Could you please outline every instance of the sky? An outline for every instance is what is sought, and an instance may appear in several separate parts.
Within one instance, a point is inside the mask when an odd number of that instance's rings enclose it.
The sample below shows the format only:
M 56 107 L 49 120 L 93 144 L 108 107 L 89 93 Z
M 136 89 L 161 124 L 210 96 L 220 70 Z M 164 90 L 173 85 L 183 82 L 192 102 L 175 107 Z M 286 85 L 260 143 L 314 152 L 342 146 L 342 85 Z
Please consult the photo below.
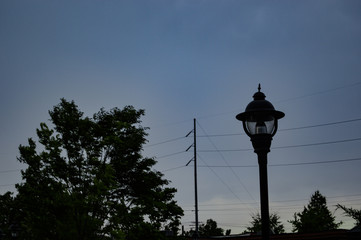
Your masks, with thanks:
M 15 184 L 21 181 L 20 169 L 27 167 L 17 161 L 19 144 L 26 144 L 29 137 L 36 139 L 36 130 L 41 122 L 49 123 L 48 111 L 63 98 L 74 101 L 85 114 L 90 117 L 103 107 L 107 110 L 131 105 L 138 109 L 145 109 L 142 125 L 149 128 L 148 142 L 144 147 L 143 156 L 157 159 L 154 169 L 161 171 L 177 190 L 175 199 L 185 212 L 182 222 L 186 231 L 194 226 L 194 163 L 187 164 L 193 157 L 193 148 L 186 152 L 187 148 L 193 144 L 193 135 L 186 136 L 193 128 L 193 119 L 196 119 L 199 221 L 204 224 L 211 217 L 222 229 L 231 229 L 233 234 L 243 232 L 251 221 L 251 215 L 260 211 L 257 157 L 248 138 L 243 132 L 242 125 L 234 116 L 244 111 L 260 83 L 266 99 L 286 115 L 279 122 L 279 130 L 273 139 L 271 151 L 268 155 L 268 180 L 270 212 L 279 214 L 287 232 L 291 232 L 292 226 L 288 221 L 308 203 L 311 195 L 318 189 L 326 198 L 329 208 L 339 221 L 343 221 L 342 228 L 351 229 L 355 221 L 334 210 L 337 202 L 361 210 L 361 106 L 361 2 L 349 0 L 262 1 L 246 0 L 166 0 L 130 1 L 100 0 L 59 1 L 35 0 L 25 1 L 2 0 L 0 4 L 0 139 L 0 194 L 15 190 Z

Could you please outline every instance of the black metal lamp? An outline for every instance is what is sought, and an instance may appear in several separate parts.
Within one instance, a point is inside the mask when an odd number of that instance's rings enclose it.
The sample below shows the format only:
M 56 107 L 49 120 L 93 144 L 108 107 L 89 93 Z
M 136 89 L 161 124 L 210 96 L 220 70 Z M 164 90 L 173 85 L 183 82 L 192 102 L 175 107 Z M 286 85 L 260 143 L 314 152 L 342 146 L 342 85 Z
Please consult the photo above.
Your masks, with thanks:
M 270 142 L 268 147 L 257 144 L 257 140 L 264 138 L 271 141 L 273 136 L 276 134 L 278 127 L 278 120 L 285 116 L 283 112 L 275 110 L 273 106 L 269 101 L 265 100 L 266 95 L 259 90 L 261 90 L 260 83 L 257 91 L 253 96 L 254 100 L 248 104 L 244 112 L 237 115 L 236 118 L 241 121 L 242 121 L 244 130 L 251 140 L 255 148 L 255 153 L 257 150 L 261 150 L 269 152 Z M 265 140 L 261 141 L 264 143 Z
M 267 163 L 267 154 L 270 150 L 272 138 L 276 133 L 278 128 L 278 120 L 286 116 L 282 111 L 277 111 L 269 101 L 265 100 L 265 95 L 261 92 L 261 88 L 259 83 L 258 90 L 253 96 L 254 100 L 247 105 L 245 112 L 241 113 L 236 116 L 238 120 L 242 121 L 244 130 L 250 138 L 255 152 L 258 156 L 259 171 L 260 179 L 261 214 L 262 226 L 262 240 L 268 240 L 270 231 L 269 224 L 268 188 Z

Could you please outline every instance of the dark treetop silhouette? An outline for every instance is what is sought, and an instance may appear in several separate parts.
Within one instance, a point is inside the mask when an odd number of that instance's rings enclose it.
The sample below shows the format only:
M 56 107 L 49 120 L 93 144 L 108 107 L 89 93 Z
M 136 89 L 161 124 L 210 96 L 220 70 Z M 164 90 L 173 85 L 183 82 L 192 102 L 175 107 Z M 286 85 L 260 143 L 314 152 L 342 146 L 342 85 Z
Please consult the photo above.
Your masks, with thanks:
M 23 182 L 17 185 L 18 195 L 11 201 L 13 212 L 9 213 L 11 221 L 16 221 L 20 226 L 20 234 L 27 239 L 140 239 L 145 237 L 153 239 L 161 239 L 160 230 L 165 229 L 177 231 L 183 211 L 173 199 L 176 189 L 167 187 L 168 182 L 160 172 L 151 169 L 156 162 L 151 158 L 144 158 L 141 154 L 142 146 L 146 141 L 146 129 L 140 125 L 140 117 L 144 114 L 144 110 L 136 110 L 130 106 L 121 109 L 115 108 L 108 112 L 102 109 L 91 118 L 85 117 L 75 104 L 62 99 L 60 103 L 49 112 L 53 128 L 49 128 L 47 124 L 41 123 L 37 133 L 41 147 L 37 148 L 35 140 L 28 139 L 28 146 L 19 146 L 20 154 L 19 161 L 27 165 L 26 170 L 22 171 Z M 4 222 L 5 217 L 1 215 L 2 227 L 11 222 Z

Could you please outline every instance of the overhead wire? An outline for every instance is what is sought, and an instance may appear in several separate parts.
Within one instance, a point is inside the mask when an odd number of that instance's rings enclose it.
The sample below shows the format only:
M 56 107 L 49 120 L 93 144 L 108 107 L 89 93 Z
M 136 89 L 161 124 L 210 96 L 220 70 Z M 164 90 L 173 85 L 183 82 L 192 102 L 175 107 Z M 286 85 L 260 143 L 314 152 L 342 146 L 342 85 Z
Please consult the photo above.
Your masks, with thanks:
M 285 131 L 298 130 L 310 128 L 320 127 L 341 124 L 348 123 L 352 122 L 361 121 L 361 118 L 354 118 L 356 119 L 351 119 L 345 120 L 326 123 L 296 127 L 284 129 L 279 129 L 279 131 Z M 348 139 L 336 141 L 305 144 L 286 146 L 273 147 L 273 149 L 292 148 L 299 147 L 312 146 L 330 144 L 345 142 L 356 141 L 361 140 L 361 138 L 356 138 L 354 139 Z M 164 144 L 177 141 L 186 138 L 185 136 L 181 136 L 183 137 L 178 137 L 166 140 L 145 146 L 144 148 L 146 148 Z M 205 137 L 209 139 L 212 137 L 222 137 L 229 136 L 242 135 L 245 133 L 233 133 L 231 134 L 210 134 L 198 135 L 197 137 L 202 138 L 200 137 Z M 248 148 L 244 149 L 217 150 L 200 150 L 197 152 L 218 152 L 223 151 L 221 152 L 240 151 L 251 151 L 254 149 Z M 183 153 L 184 151 L 179 151 L 181 152 L 177 152 L 157 157 L 157 159 L 160 159 L 165 158 Z
M 287 131 L 305 129 L 319 127 L 329 126 L 334 125 L 348 123 L 352 122 L 361 121 L 361 118 L 354 118 L 356 119 L 351 119 L 340 121 L 331 122 L 327 123 L 323 123 L 319 124 L 309 125 L 298 127 L 288 128 L 282 129 L 282 128 L 277 130 L 280 131 Z M 220 134 L 216 134 L 200 135 L 196 137 L 221 137 L 234 136 L 245 135 L 245 133 L 241 133 L 230 133 Z
M 336 91 L 341 89 L 353 87 L 361 84 L 361 81 L 360 81 L 348 84 L 341 85 L 343 86 L 335 87 L 319 91 L 308 93 L 301 95 L 285 99 L 281 99 L 276 101 L 273 102 L 275 103 L 281 103 L 300 99 L 308 97 L 313 96 L 324 94 L 330 92 Z M 203 116 L 199 116 L 198 119 L 205 119 L 214 117 L 219 116 L 231 114 L 235 114 L 235 112 L 239 109 L 234 109 L 236 110 L 225 111 L 218 113 L 208 114 Z M 189 121 L 194 120 L 192 119 L 185 119 L 176 122 L 172 122 L 159 125 L 151 126 L 152 128 L 167 127 L 179 124 L 182 124 Z
M 353 138 L 351 139 L 347 139 L 332 141 L 322 142 L 306 144 L 293 145 L 281 146 L 272 147 L 272 149 L 281 149 L 290 148 L 305 147 L 321 145 L 333 144 L 340 143 L 348 142 L 359 141 L 361 140 L 361 138 Z M 244 149 L 235 149 L 209 150 L 199 150 L 199 152 L 236 152 L 245 151 L 249 151 L 254 150 L 250 148 L 246 148 Z
M 276 146 L 272 149 L 280 149 L 289 148 L 304 147 L 322 145 L 341 143 L 345 142 L 360 141 L 361 138 L 355 138 L 351 139 L 346 139 L 334 141 L 322 142 L 315 143 L 294 145 L 282 146 Z M 285 129 L 281 129 L 278 131 L 284 131 L 297 130 L 311 128 L 320 127 L 353 122 L 357 121 L 361 121 L 361 118 L 354 118 L 356 119 L 351 119 L 333 122 L 305 126 L 289 128 Z M 319 162 L 307 163 L 287 164 L 279 165 L 280 166 L 303 165 L 310 164 L 317 164 L 337 162 L 346 161 L 356 161 L 359 159 L 347 159 L 343 160 L 339 160 Z M 222 152 L 245 151 L 251 151 L 254 149 L 248 148 L 244 149 L 226 149 L 222 150 L 218 149 L 212 150 L 198 150 L 198 152 Z M 144 148 L 155 146 L 180 140 L 185 138 L 185 136 L 181 136 L 183 137 L 178 137 L 170 139 L 149 145 L 146 145 Z M 226 136 L 239 135 L 238 133 L 236 134 L 215 134 L 211 135 L 209 134 L 201 135 L 196 136 L 198 137 L 207 137 L 211 142 L 210 137 L 215 137 Z M 157 159 L 161 159 L 181 154 L 187 151 L 180 151 L 156 157 Z M 0 174 L 20 171 L 22 169 L 15 169 L 11 170 L 6 170 L 0 171 Z M 168 171 L 175 170 L 186 166 L 180 166 L 179 167 L 171 168 L 163 171 Z M 254 167 L 252 166 L 231 166 L 234 167 Z M 221 167 L 219 166 L 211 166 L 214 167 Z M 276 166 L 274 165 L 268 165 L 271 166 Z
M 290 98 L 277 101 L 274 102 L 276 103 L 285 102 L 295 100 L 304 98 L 317 95 L 324 94 L 330 92 L 331 92 L 342 89 L 350 87 L 353 87 L 361 84 L 361 81 L 360 81 L 349 84 L 346 84 L 342 86 L 331 88 L 324 90 L 311 93 L 298 96 Z
M 360 161 L 361 158 L 352 158 L 348 159 L 344 159 L 324 161 L 310 162 L 293 163 L 281 164 L 270 164 L 269 167 L 284 167 L 295 166 L 310 165 L 323 164 L 338 163 L 347 162 Z M 315 143 L 294 145 L 273 147 L 273 149 L 291 148 L 300 147 L 304 147 L 322 145 L 339 143 L 357 141 L 361 140 L 361 138 L 355 138 L 351 139 L 346 139 L 334 141 L 322 142 Z M 320 127 L 353 122 L 360 121 L 361 118 L 354 118 L 356 119 L 351 119 L 333 122 L 304 126 L 285 129 L 281 129 L 280 131 L 300 130 L 301 129 Z M 219 150 L 211 140 L 210 137 L 215 135 L 208 135 L 200 124 L 201 123 L 197 122 L 200 127 L 205 135 L 197 135 L 203 137 L 207 137 L 212 144 L 216 150 L 199 150 L 199 152 L 218 152 L 225 161 L 224 156 L 220 152 L 227 151 L 250 151 L 254 149 L 245 149 L 223 150 Z M 226 185 L 228 189 L 232 191 L 230 187 L 222 180 L 212 168 L 226 167 L 231 169 L 234 168 L 238 168 L 257 167 L 256 165 L 252 165 L 234 166 L 229 165 L 227 161 L 224 162 L 227 164 L 223 166 L 199 165 L 199 167 L 207 167 Z M 186 137 L 179 137 L 171 139 L 151 145 L 152 146 L 159 145 L 180 140 Z M 185 151 L 181 151 L 157 157 L 160 159 L 184 153 Z M 166 172 L 181 169 L 187 167 L 184 165 L 179 166 L 163 170 L 162 172 Z M 218 136 L 226 136 L 229 134 L 216 135 Z M 236 194 L 232 193 L 234 195 L 240 200 Z M 256 202 L 253 197 L 249 194 L 254 201 Z M 244 186 L 242 182 L 240 183 Z M 199 154 L 196 155 L 200 156 Z
M 331 122 L 318 124 L 295 127 L 282 129 L 278 129 L 279 132 L 286 131 L 298 130 L 312 128 L 328 126 L 342 124 L 359 121 L 361 121 L 361 118 L 353 118 L 355 119 L 350 119 L 346 120 Z M 212 137 L 221 137 L 234 136 L 245 135 L 245 133 L 244 133 L 238 132 L 240 133 L 233 133 L 215 134 L 199 135 L 196 137 L 202 138 L 207 137 L 205 138 Z M 152 147 L 154 146 L 163 144 L 180 140 L 186 138 L 184 136 L 180 137 L 174 138 L 145 146 L 144 148 Z
M 239 182 L 247 193 L 251 198 L 252 200 L 256 202 L 254 198 L 243 183 L 239 177 L 231 167 L 230 169 L 233 175 L 237 178 Z M 218 150 L 218 149 L 214 142 L 209 138 L 208 139 L 208 140 L 216 150 L 217 152 Z M 226 164 L 227 165 L 229 165 L 225 158 L 221 152 L 218 152 L 222 159 Z M 197 123 L 205 135 L 207 135 L 206 131 L 204 129 L 197 120 Z
M 172 142 L 180 140 L 185 138 L 187 137 L 181 136 L 183 137 L 179 137 L 170 139 L 160 142 L 159 142 L 152 144 L 145 145 L 144 148 L 152 147 L 155 146 L 163 144 Z
M 361 157 L 359 158 L 342 159 L 336 160 L 323 161 L 309 162 L 294 163 L 276 164 L 269 164 L 268 167 L 286 167 L 293 166 L 312 165 L 325 164 L 336 163 L 340 163 L 357 161 L 361 161 Z M 257 165 L 198 165 L 198 167 L 203 168 L 256 168 L 259 166 Z M 164 172 L 176 170 L 187 167 L 187 165 L 182 165 L 180 166 L 171 168 L 163 170 L 160 172 Z
M 338 160 L 320 161 L 312 162 L 294 163 L 276 164 L 270 164 L 267 166 L 272 167 L 280 167 L 291 166 L 310 165 L 322 164 L 333 163 L 349 162 L 354 161 L 361 161 L 361 158 L 352 158 L 350 159 L 342 159 Z M 255 168 L 259 166 L 257 165 L 214 165 L 209 165 L 205 166 L 199 165 L 199 167 L 203 167 L 220 168 L 229 168 L 227 167 L 236 168 Z
M 235 194 L 231 187 L 216 173 L 218 172 L 216 172 L 211 168 L 209 168 L 216 177 L 221 181 L 234 196 L 239 200 L 242 205 L 243 203 L 243 202 L 239 197 L 237 194 Z M 197 155 L 202 162 L 207 165 L 207 164 L 200 155 Z M 250 209 L 249 209 L 247 205 L 246 204 L 246 208 L 249 210 L 252 210 Z
M 284 129 L 280 129 L 279 131 L 283 131 L 298 130 L 310 128 L 320 127 L 348 123 L 352 122 L 361 121 L 361 118 L 356 118 L 352 119 L 345 120 L 332 122 L 319 124 L 296 127 Z M 324 142 L 305 144 L 294 145 L 273 147 L 273 149 L 293 148 L 300 147 L 304 147 L 322 145 L 339 143 L 357 141 L 361 140 L 361 138 L 356 138 L 352 139 L 347 139 L 335 141 Z M 272 164 L 268 166 L 272 167 L 287 166 L 292 166 L 312 164 L 321 164 L 339 162 L 358 161 L 358 159 L 342 159 L 344 160 L 325 161 L 321 162 L 303 163 L 288 164 L 272 165 Z M 214 150 L 200 150 L 197 152 L 218 152 L 245 151 L 251 151 L 254 149 L 248 148 L 244 149 L 240 149 L 218 150 L 220 149 Z M 178 137 L 170 139 L 153 144 L 145 146 L 145 148 L 177 141 L 187 137 L 183 136 L 182 137 Z M 211 137 L 221 137 L 226 136 L 241 135 L 238 133 L 236 134 L 215 134 L 211 135 L 209 134 L 201 135 L 196 136 L 198 137 L 206 137 L 210 140 Z M 166 158 L 184 153 L 185 151 L 176 152 L 156 157 L 157 159 L 161 159 Z M 162 172 L 173 171 L 185 167 L 184 165 L 163 170 Z M 16 171 L 18 170 L 7 170 L 3 171 L 0 171 L 0 174 L 8 172 Z M 244 166 L 229 166 L 232 167 L 256 167 L 252 165 Z M 228 167 L 226 166 L 210 166 L 213 167 Z
M 304 144 L 294 145 L 273 147 L 273 149 L 281 149 L 288 148 L 305 147 L 311 146 L 324 145 L 340 143 L 351 142 L 356 141 L 360 141 L 361 139 L 361 138 L 354 138 L 352 139 L 346 139 L 333 141 L 321 142 L 316 143 Z
M 274 209 L 293 209 L 296 207 L 302 207 L 306 205 L 304 201 L 308 201 L 311 199 L 292 199 L 290 200 L 289 200 L 270 201 L 270 207 Z M 336 196 L 330 197 L 326 197 L 328 200 L 328 204 L 331 205 L 340 203 L 340 201 L 350 203 L 350 202 L 359 201 L 361 200 L 360 195 L 360 194 L 355 195 L 353 193 L 352 195 Z M 199 210 L 202 211 L 230 211 L 246 209 L 243 207 L 237 207 L 235 208 L 227 208 L 206 209 L 204 208 Z M 233 203 L 225 204 L 221 203 L 223 204 L 201 204 L 198 206 L 202 207 L 209 206 L 207 207 L 228 206 L 238 206 L 241 204 L 239 203 Z M 295 204 L 278 206 L 273 204 L 280 203 L 291 203 L 293 202 L 301 202 L 303 203 Z M 340 199 L 338 198 L 343 198 L 346 197 L 359 197 L 355 199 Z M 251 204 L 249 201 L 247 204 Z M 188 211 L 187 208 L 186 211 Z
M 160 172 L 164 173 L 162 172 L 166 172 L 179 169 L 181 168 L 185 168 L 187 166 L 183 165 L 181 166 L 175 167 L 167 169 L 160 171 Z
M 341 195 L 333 196 L 326 196 L 326 199 L 335 199 L 340 198 L 344 199 L 341 201 L 356 201 L 360 199 L 361 195 L 361 193 L 356 193 L 354 194 Z M 239 202 L 236 202 L 232 203 L 222 203 L 204 204 L 199 204 L 200 207 L 208 206 L 229 206 L 240 205 L 240 203 Z M 310 199 L 303 198 L 301 199 L 293 199 L 279 200 L 275 200 L 269 202 L 273 203 L 285 203 L 292 202 L 309 201 Z M 343 198 L 349 198 L 352 197 L 357 197 L 357 199 L 346 199 L 346 200 Z M 253 204 L 253 202 L 245 202 L 248 204 Z M 190 206 L 184 206 L 187 207 L 192 207 Z M 337 201 L 335 200 L 334 200 L 332 201 Z M 257 203 L 258 205 L 258 202 Z
M 358 193 L 354 194 L 343 195 L 333 196 L 326 196 L 326 199 L 330 199 L 343 198 L 343 200 L 341 201 L 347 201 L 345 202 L 352 201 L 356 201 L 360 200 L 361 194 L 361 193 Z M 232 203 L 222 203 L 204 204 L 199 204 L 200 207 L 222 206 L 233 206 L 240 205 L 240 203 L 239 202 L 236 202 Z M 311 200 L 306 198 L 302 198 L 300 199 L 294 199 L 278 200 L 270 201 L 270 203 L 282 203 L 307 201 Z M 344 198 L 348 198 L 351 197 L 358 197 L 355 199 L 347 199 L 345 200 Z M 245 203 L 248 204 L 252 204 L 254 203 L 248 202 Z M 192 206 L 183 206 L 186 208 L 190 207 Z M 336 202 L 338 201 L 336 200 L 331 200 Z
M 297 130 L 311 128 L 327 126 L 341 124 L 353 122 L 357 121 L 361 121 L 361 118 L 354 118 L 356 119 L 351 119 L 340 121 L 331 122 L 327 123 L 311 125 L 307 126 L 296 127 L 290 128 L 280 129 L 277 131 L 284 131 Z
M 178 155 L 184 153 L 186 153 L 186 151 L 178 151 L 180 152 L 176 152 L 160 156 L 161 157 L 156 157 L 156 159 L 160 159 L 165 158 L 172 156 Z

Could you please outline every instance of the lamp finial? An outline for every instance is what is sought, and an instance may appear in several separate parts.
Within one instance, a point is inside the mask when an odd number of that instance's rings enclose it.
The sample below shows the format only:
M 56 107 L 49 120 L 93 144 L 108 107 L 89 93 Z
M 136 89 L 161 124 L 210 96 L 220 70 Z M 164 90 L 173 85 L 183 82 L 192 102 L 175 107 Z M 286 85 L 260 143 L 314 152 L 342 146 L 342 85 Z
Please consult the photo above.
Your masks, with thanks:
M 262 91 L 261 90 L 261 84 L 259 82 L 258 88 L 258 92 Z

